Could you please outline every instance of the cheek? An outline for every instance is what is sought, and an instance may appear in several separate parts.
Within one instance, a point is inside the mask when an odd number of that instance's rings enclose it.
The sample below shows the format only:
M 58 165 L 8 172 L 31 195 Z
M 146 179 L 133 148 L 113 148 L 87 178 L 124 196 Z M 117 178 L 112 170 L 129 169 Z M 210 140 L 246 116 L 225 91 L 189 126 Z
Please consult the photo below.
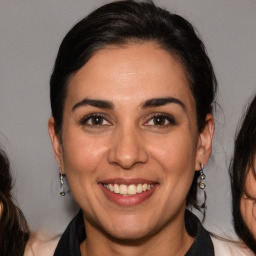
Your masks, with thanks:
M 196 154 L 196 146 L 191 136 L 189 136 L 189 133 L 182 133 L 180 134 L 176 133 L 161 141 L 156 141 L 152 140 L 150 151 L 152 157 L 156 167 L 155 170 L 159 171 L 160 183 L 162 188 L 161 196 L 158 200 L 159 207 L 162 206 L 162 211 L 168 218 L 168 214 L 176 212 L 185 207 L 187 195 L 192 183 L 195 172 L 194 168 L 195 164 Z
M 252 234 L 255 240 L 256 238 L 256 202 L 253 200 L 247 199 L 245 195 L 243 195 L 240 204 L 240 208 L 242 217 L 246 225 Z
M 250 171 L 249 172 L 246 179 L 246 184 L 245 184 L 247 192 L 253 197 L 256 197 L 256 180 L 252 172 L 252 170 Z
M 75 189 L 79 187 L 84 188 L 89 185 L 89 181 L 96 179 L 96 171 L 99 165 L 101 165 L 104 159 L 104 156 L 107 150 L 107 143 L 104 139 L 96 138 L 93 136 L 85 136 L 83 132 L 76 131 L 74 132 L 70 132 L 65 136 L 63 136 L 63 158 L 65 171 L 71 188 L 71 190 Z
M 194 169 L 196 157 L 196 145 L 191 135 L 188 131 L 186 132 L 176 133 L 162 140 L 158 141 L 153 140 L 150 149 L 151 156 L 162 168 L 163 172 L 163 176 L 164 182 L 170 183 L 170 188 L 176 189 L 183 192 L 182 194 L 186 193 L 189 189 L 193 179 L 195 170 Z
M 64 162 L 66 171 L 69 171 L 69 167 L 70 168 L 72 169 L 70 171 L 76 171 L 78 172 L 85 173 L 93 171 L 99 163 L 99 161 L 104 153 L 106 148 L 97 146 L 97 143 L 91 143 L 90 140 L 86 140 L 84 144 L 81 140 L 75 141 L 76 140 L 71 140 L 69 144 L 65 146 L 64 151 Z
M 185 167 L 189 169 L 193 169 L 196 157 L 196 143 L 193 142 L 193 139 L 189 132 L 182 132 L 180 133 L 175 133 L 171 134 L 160 140 L 152 140 L 150 151 L 153 157 L 159 161 L 163 166 L 170 167 L 174 166 L 179 169 L 183 169 Z
M 256 201 L 253 199 L 247 199 L 245 195 L 243 195 L 241 200 L 240 207 L 242 216 L 247 226 L 251 232 L 255 239 L 256 239 Z M 248 173 L 246 180 L 245 186 L 247 191 L 251 197 L 256 198 L 256 181 L 254 176 L 252 172 L 252 170 L 251 169 Z
M 102 139 L 96 139 L 89 136 L 84 137 L 84 134 L 74 133 L 73 135 L 69 134 L 69 136 L 62 140 L 68 143 L 64 145 L 63 156 L 64 166 L 69 186 L 73 196 L 75 200 L 80 206 L 84 211 L 92 211 L 95 216 L 95 214 L 93 205 L 100 200 L 99 189 L 97 184 L 99 173 L 97 170 L 104 169 L 104 159 L 105 153 L 107 149 Z

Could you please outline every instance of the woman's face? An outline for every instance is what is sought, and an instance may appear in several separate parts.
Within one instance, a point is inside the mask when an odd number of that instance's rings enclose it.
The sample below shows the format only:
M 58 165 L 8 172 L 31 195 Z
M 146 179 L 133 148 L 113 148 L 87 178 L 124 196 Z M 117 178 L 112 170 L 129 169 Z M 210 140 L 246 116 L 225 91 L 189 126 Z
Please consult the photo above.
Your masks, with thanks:
M 243 219 L 245 221 L 246 225 L 255 239 L 256 239 L 256 204 L 255 200 L 248 198 L 244 193 L 241 200 L 240 207 Z M 251 196 L 255 198 L 256 198 L 256 179 L 253 173 L 253 170 L 249 170 L 248 174 L 247 174 L 245 186 L 246 186 L 246 190 L 249 194 Z M 255 169 L 256 167 L 256 159 L 255 161 Z
M 117 47 L 113 46 L 99 51 L 71 78 L 64 107 L 62 138 L 61 145 L 54 129 L 54 119 L 49 120 L 49 130 L 57 160 L 62 168 L 62 172 L 66 173 L 70 188 L 75 199 L 84 212 L 86 230 L 103 230 L 114 237 L 122 239 L 135 239 L 154 234 L 159 231 L 173 228 L 179 231 L 183 226 L 186 197 L 190 188 L 195 171 L 200 169 L 200 162 L 205 165 L 210 153 L 213 125 L 212 115 L 208 115 L 207 126 L 200 135 L 197 128 L 195 102 L 190 89 L 185 72 L 178 60 L 153 43 L 144 43 Z

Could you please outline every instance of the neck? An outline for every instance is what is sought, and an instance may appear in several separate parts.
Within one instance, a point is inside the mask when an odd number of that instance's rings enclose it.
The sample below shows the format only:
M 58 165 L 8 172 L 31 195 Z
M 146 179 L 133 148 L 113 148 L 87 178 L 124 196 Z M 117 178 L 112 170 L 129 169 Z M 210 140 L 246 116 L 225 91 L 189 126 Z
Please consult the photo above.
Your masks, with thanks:
M 152 234 L 147 236 L 140 239 L 132 240 L 121 240 L 114 238 L 107 234 L 96 228 L 85 220 L 85 225 L 87 233 L 87 239 L 82 243 L 80 247 L 82 256 L 100 256 L 104 255 L 123 256 L 153 256 L 157 255 L 166 256 L 184 256 L 194 241 L 193 237 L 189 236 L 185 228 L 184 215 L 179 217 L 173 221 L 173 220 L 160 230 Z

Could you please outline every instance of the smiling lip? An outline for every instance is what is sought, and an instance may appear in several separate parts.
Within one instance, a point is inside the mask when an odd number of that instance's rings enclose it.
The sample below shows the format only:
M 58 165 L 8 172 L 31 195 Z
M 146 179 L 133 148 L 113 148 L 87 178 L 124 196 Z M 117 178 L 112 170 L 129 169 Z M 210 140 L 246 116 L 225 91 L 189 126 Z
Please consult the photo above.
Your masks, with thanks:
M 155 190 L 158 186 L 158 183 L 146 180 L 138 179 L 126 180 L 128 179 L 113 179 L 111 180 L 105 180 L 98 183 L 104 193 L 109 200 L 121 206 L 132 206 L 137 205 L 143 202 L 151 197 Z

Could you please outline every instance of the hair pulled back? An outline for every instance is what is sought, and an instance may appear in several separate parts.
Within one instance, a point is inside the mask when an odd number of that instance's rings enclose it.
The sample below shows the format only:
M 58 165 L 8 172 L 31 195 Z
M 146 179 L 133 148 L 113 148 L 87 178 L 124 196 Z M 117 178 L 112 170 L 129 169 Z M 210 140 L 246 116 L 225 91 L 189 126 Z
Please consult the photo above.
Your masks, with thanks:
M 55 128 L 61 140 L 63 112 L 69 81 L 76 72 L 87 63 L 88 60 L 98 51 L 110 45 L 122 46 L 131 43 L 153 42 L 177 58 L 180 62 L 187 74 L 188 81 L 195 100 L 196 106 L 198 131 L 201 132 L 205 125 L 205 118 L 208 113 L 212 113 L 212 108 L 217 88 L 217 83 L 211 62 L 207 55 L 204 45 L 197 35 L 192 25 L 179 15 L 172 14 L 165 10 L 154 5 L 153 1 L 131 1 L 116 1 L 105 5 L 97 9 L 79 22 L 69 31 L 61 43 L 50 82 L 50 92 L 52 115 L 55 121 Z M 187 199 L 187 203 L 197 208 L 196 198 L 197 188 L 197 171 L 192 186 Z

